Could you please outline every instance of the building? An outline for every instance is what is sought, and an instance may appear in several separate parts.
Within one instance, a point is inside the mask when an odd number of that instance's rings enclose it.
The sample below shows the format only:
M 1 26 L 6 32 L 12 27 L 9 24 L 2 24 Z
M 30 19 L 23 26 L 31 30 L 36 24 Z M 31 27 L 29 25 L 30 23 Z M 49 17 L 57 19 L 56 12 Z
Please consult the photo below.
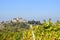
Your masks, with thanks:
M 22 18 L 18 18 L 20 17 L 16 18 L 13 18 L 12 22 L 28 22 L 28 21 Z

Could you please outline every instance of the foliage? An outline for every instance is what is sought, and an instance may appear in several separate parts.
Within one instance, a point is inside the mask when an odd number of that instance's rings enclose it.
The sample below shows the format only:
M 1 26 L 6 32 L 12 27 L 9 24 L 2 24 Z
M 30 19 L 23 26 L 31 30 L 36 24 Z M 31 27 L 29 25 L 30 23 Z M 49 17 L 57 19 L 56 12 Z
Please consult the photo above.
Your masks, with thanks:
M 32 29 L 29 27 L 30 26 L 26 24 L 28 23 L 17 23 L 19 22 L 15 23 L 11 23 L 5 24 L 4 22 L 0 23 L 2 24 L 6 27 L 2 29 L 0 29 L 0 40 L 33 40 L 34 39 L 33 36 L 32 31 L 34 32 L 35 40 L 60 40 L 60 22 L 58 20 L 54 25 L 53 22 L 51 20 L 50 18 L 48 22 L 47 23 L 45 19 L 44 22 L 42 25 L 34 25 L 36 26 L 32 25 Z

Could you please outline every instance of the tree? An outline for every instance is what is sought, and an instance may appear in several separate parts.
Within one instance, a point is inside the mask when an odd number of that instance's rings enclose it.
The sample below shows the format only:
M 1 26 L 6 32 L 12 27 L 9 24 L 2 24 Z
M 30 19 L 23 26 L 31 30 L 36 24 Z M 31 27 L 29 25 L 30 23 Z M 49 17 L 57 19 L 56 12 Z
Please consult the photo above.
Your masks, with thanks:
M 52 20 L 50 17 L 49 22 L 49 26 L 52 26 L 53 25 Z

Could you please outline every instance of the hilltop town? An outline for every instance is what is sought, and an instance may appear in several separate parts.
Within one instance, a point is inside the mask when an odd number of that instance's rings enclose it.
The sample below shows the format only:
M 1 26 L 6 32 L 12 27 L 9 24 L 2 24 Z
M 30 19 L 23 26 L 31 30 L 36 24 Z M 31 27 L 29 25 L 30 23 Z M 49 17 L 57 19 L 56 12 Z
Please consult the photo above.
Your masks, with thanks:
M 37 21 L 33 20 L 32 21 L 28 20 L 18 17 L 19 18 L 13 18 L 12 20 L 8 21 L 2 21 L 0 24 L 0 29 L 4 28 L 8 26 L 17 26 L 15 25 L 19 26 L 20 24 L 20 27 L 24 27 L 24 28 L 28 26 L 31 25 L 41 25 L 43 24 L 39 22 L 41 21 Z M 28 24 L 29 24 L 30 25 L 28 25 Z

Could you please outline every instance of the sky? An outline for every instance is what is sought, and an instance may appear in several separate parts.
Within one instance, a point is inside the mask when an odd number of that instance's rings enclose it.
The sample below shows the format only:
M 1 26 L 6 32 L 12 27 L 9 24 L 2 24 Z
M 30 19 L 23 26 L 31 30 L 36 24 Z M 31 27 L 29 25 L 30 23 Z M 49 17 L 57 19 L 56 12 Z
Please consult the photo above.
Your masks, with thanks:
M 60 0 L 0 0 L 0 21 L 7 20 L 9 20 L 13 18 L 20 17 L 25 18 L 23 19 L 31 20 L 35 19 L 36 20 L 43 20 L 44 19 L 49 20 L 47 19 L 52 18 L 53 21 L 60 20 Z

